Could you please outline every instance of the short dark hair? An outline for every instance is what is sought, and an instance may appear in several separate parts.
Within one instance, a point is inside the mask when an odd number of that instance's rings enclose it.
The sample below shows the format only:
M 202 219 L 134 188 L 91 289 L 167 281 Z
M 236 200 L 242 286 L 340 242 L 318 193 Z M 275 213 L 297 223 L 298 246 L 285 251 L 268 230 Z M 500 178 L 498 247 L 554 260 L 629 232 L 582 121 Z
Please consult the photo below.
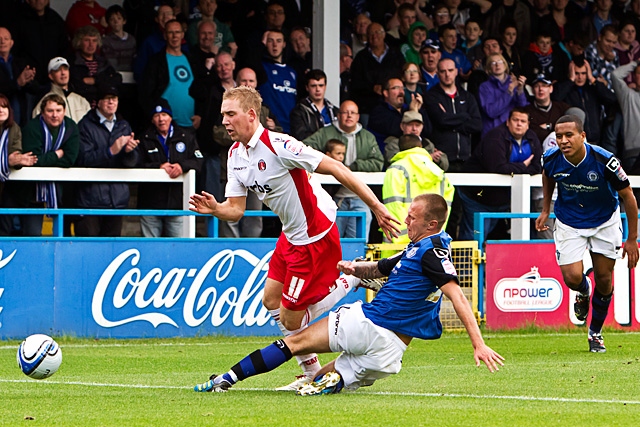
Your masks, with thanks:
M 608 25 L 603 26 L 599 33 L 599 36 L 603 36 L 608 32 L 616 36 L 620 35 L 619 34 L 618 28 L 614 25 L 610 24 L 606 24 Z
M 402 16 L 402 14 L 406 12 L 415 10 L 415 6 L 412 4 L 407 3 L 403 3 L 397 8 L 396 12 L 398 17 Z
M 327 78 L 326 74 L 323 70 L 319 69 L 310 69 L 305 75 L 305 85 L 307 85 L 312 79 L 315 80 L 319 80 L 324 79 L 326 84 Z
M 528 120 L 530 120 L 530 113 L 523 107 L 514 107 L 509 113 L 508 119 L 511 119 L 514 113 L 525 114 L 527 115 Z
M 443 37 L 445 31 L 450 30 L 457 31 L 455 26 L 451 23 L 446 23 L 448 24 L 443 25 L 438 28 L 438 36 L 439 38 Z
M 333 151 L 335 147 L 340 145 L 346 147 L 346 145 L 343 141 L 336 139 L 330 139 L 326 142 L 325 149 L 325 153 L 329 153 Z
M 387 90 L 388 91 L 390 87 L 390 81 L 393 80 L 399 80 L 404 83 L 402 79 L 400 77 L 396 76 L 391 76 L 385 79 L 383 86 L 383 90 Z
M 422 147 L 422 141 L 420 137 L 416 135 L 412 134 L 407 134 L 399 137 L 398 141 L 399 151 L 404 151 L 413 148 Z
M 167 31 L 167 27 L 171 24 L 176 23 L 180 25 L 182 30 L 182 23 L 178 20 L 174 18 L 166 22 L 164 28 L 163 32 L 165 32 Z
M 516 22 L 513 18 L 504 18 L 501 21 L 499 28 L 499 34 L 502 36 L 507 28 L 515 28 L 517 33 L 519 33 L 518 28 Z
M 42 100 L 40 104 L 40 108 L 41 112 L 44 112 L 46 106 L 49 102 L 53 102 L 64 107 L 66 110 L 66 102 L 60 95 L 53 93 L 52 94 L 46 95 Z
M 480 20 L 472 17 L 472 18 L 467 19 L 464 25 L 465 25 L 465 29 L 469 23 L 473 23 L 477 24 L 480 28 L 482 31 L 483 27 L 483 26 Z
M 579 133 L 582 133 L 584 130 L 584 128 L 582 120 L 577 116 L 572 114 L 568 114 L 561 117 L 556 121 L 556 126 L 557 124 L 566 123 L 574 123 Z
M 482 47 L 484 48 L 487 42 L 490 41 L 494 41 L 500 44 L 501 49 L 502 49 L 502 45 L 500 40 L 498 37 L 492 36 L 487 36 L 489 37 L 484 38 L 482 42 Z
M 441 195 L 433 193 L 426 193 L 416 196 L 413 200 L 413 202 L 420 202 L 425 204 L 425 220 L 429 221 L 434 220 L 438 221 L 440 229 L 442 228 L 447 219 L 448 211 L 448 206 L 446 200 Z
M 120 14 L 125 21 L 127 18 L 125 9 L 121 6 L 116 4 L 109 7 L 105 14 L 105 18 L 108 22 L 111 17 L 112 16 L 116 14 Z

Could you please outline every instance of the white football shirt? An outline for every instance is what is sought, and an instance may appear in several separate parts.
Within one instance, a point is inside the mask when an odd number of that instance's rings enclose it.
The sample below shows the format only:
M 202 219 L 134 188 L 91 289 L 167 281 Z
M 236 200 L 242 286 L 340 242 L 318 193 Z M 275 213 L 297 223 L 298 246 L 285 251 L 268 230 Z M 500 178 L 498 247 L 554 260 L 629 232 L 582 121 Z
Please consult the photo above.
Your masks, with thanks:
M 337 208 L 331 197 L 322 188 L 319 182 L 313 178 L 312 174 L 324 157 L 323 154 L 307 146 L 289 135 L 269 131 L 260 125 L 245 148 L 241 142 L 235 142 L 229 151 L 228 166 L 228 180 L 225 194 L 226 198 L 247 196 L 247 190 L 254 191 L 262 202 L 278 215 L 283 225 L 282 230 L 289 242 L 294 245 L 302 245 L 314 242 L 322 238 L 331 228 L 335 221 Z

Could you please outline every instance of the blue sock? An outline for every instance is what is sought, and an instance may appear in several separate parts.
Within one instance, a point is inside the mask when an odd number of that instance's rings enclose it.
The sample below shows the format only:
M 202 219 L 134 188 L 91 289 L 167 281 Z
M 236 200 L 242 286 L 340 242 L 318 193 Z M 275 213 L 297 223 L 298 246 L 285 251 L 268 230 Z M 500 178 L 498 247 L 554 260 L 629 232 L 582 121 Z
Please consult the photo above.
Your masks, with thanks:
M 586 277 L 583 273 L 582 281 L 581 283 L 575 291 L 576 291 L 584 295 L 588 295 L 589 291 L 589 288 Z
M 589 333 L 600 333 L 604 322 L 608 313 L 609 306 L 612 299 L 612 293 L 606 296 L 601 294 L 596 290 L 594 290 L 591 302 L 592 306 L 592 313 L 591 322 L 589 328 Z
M 255 375 L 268 372 L 283 364 L 292 358 L 291 351 L 283 340 L 279 340 L 262 349 L 254 351 L 232 367 L 230 372 L 223 374 L 223 378 L 233 384 Z M 235 379 L 231 373 L 235 374 Z

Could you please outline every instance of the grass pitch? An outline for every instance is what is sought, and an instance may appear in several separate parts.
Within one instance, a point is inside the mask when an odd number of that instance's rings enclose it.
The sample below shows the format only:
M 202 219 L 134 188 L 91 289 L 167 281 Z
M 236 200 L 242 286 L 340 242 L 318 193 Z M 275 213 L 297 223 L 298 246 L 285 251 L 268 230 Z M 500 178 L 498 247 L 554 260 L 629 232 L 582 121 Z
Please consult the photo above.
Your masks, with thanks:
M 48 380 L 31 380 L 22 374 L 16 364 L 17 341 L 0 341 L 0 426 L 304 426 L 567 426 L 640 426 L 640 334 L 608 331 L 604 333 L 608 353 L 589 354 L 585 331 L 564 333 L 532 332 L 485 334 L 486 342 L 506 358 L 506 367 L 491 375 L 485 367 L 476 368 L 473 363 L 471 345 L 465 333 L 447 333 L 439 340 L 429 342 L 414 340 L 406 352 L 401 373 L 378 382 L 371 387 L 336 395 L 305 397 L 271 390 L 292 380 L 300 371 L 293 360 L 273 372 L 241 382 L 227 393 L 196 393 L 191 390 L 195 383 L 205 381 L 211 372 L 222 373 L 247 354 L 272 342 L 273 338 L 252 337 L 246 338 L 212 337 L 188 339 L 138 340 L 93 340 L 57 338 L 63 352 L 63 362 L 59 371 Z M 331 355 L 323 355 L 320 361 L 329 362 Z

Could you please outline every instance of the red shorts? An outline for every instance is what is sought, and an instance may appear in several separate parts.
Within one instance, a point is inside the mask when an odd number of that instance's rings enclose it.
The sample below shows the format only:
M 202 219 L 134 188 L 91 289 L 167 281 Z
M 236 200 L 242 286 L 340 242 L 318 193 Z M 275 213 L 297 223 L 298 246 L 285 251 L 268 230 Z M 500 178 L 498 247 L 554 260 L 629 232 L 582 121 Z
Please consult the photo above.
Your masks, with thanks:
M 308 306 L 318 302 L 328 295 L 340 275 L 336 265 L 342 258 L 342 254 L 339 233 L 335 223 L 330 230 L 322 239 L 307 245 L 292 245 L 283 234 L 279 238 L 274 252 L 269 263 L 268 278 L 284 283 L 281 303 L 286 309 L 297 311 L 305 310 Z

